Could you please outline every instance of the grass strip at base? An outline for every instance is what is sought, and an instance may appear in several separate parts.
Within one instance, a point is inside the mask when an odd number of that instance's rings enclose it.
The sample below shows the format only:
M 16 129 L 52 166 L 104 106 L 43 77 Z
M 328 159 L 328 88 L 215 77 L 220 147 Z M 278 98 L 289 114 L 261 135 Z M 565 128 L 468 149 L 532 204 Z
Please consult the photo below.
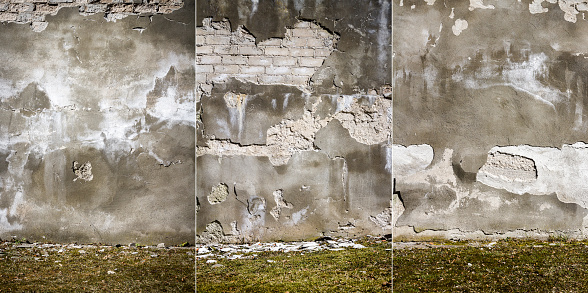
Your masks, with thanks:
M 230 260 L 216 257 L 217 263 L 206 263 L 206 259 L 197 259 L 197 272 L 196 285 L 199 293 L 210 292 L 390 292 L 391 266 L 391 251 L 385 249 L 392 247 L 389 242 L 377 243 L 361 242 L 368 247 L 360 249 L 347 249 L 339 251 L 324 250 L 313 252 L 268 252 L 258 253 L 254 259 L 238 259 Z M 213 267 L 214 264 L 222 264 L 222 267 Z
M 588 242 L 584 241 L 551 242 L 533 241 L 522 241 L 510 240 L 499 242 L 491 247 L 483 246 L 436 247 L 427 249 L 395 249 L 393 255 L 393 280 L 394 292 L 588 292 Z
M 73 249 L 65 249 L 61 252 L 51 249 L 37 247 L 31 248 L 12 248 L 12 245 L 2 245 L 3 252 L 0 258 L 0 292 L 111 292 L 115 291 L 136 292 L 194 292 L 194 259 L 195 248 L 172 249 L 159 249 L 102 247 Z

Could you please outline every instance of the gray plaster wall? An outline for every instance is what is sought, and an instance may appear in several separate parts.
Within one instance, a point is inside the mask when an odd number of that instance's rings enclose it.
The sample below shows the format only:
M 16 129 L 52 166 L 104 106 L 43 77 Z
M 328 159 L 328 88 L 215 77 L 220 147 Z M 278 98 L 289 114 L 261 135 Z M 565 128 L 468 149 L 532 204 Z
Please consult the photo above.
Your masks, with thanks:
M 392 128 L 391 37 L 392 13 L 390 1 L 332 1 L 263 1 L 199 1 L 196 6 L 196 74 L 197 92 L 196 154 L 197 242 L 228 242 L 308 239 L 323 236 L 350 236 L 390 234 L 392 226 Z
M 488 238 L 521 236 L 544 237 L 555 234 L 575 238 L 585 238 L 587 234 L 586 139 L 588 133 L 587 112 L 586 48 L 588 25 L 585 16 L 588 7 L 581 1 L 460 1 L 446 2 L 434 1 L 394 1 L 393 123 L 394 191 L 393 203 L 395 235 L 396 239 L 459 238 Z
M 122 243 L 135 242 L 145 244 L 193 242 L 195 234 L 195 65 L 195 43 L 194 2 L 105 2 L 85 3 L 73 1 L 36 1 L 22 9 L 11 1 L 0 13 L 0 114 L 0 239 L 24 238 L 34 241 Z M 23 17 L 32 15 L 39 18 L 31 21 Z

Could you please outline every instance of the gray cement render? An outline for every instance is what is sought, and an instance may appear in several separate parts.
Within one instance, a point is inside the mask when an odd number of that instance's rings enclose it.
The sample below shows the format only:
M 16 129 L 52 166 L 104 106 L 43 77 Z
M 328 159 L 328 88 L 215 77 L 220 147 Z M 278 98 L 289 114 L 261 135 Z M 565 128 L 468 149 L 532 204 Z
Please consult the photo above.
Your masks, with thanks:
M 195 166 L 194 145 L 194 2 L 186 2 L 184 7 L 168 15 L 146 14 L 109 21 L 99 14 L 80 15 L 78 8 L 62 8 L 53 16 L 46 16 L 47 26 L 42 32 L 35 32 L 26 25 L 15 23 L 3 24 L 0 33 L 0 207 L 0 238 L 7 239 L 13 236 L 37 241 L 156 244 L 162 242 L 177 244 L 194 240 L 194 172 Z
M 588 27 L 585 17 L 586 7 L 572 1 L 461 1 L 445 4 L 441 1 L 394 1 L 394 77 L 393 122 L 395 196 L 399 199 L 394 201 L 395 239 L 457 238 L 542 237 L 555 234 L 585 239 L 587 223 L 585 176 L 586 105 L 585 34 Z
M 354 1 L 308 1 L 165 1 L 137 3 L 100 3 L 64 2 L 7 3 L 0 8 L 0 239 L 15 237 L 38 241 L 97 243 L 177 244 L 187 242 L 229 242 L 271 240 L 300 240 L 327 235 L 332 237 L 389 234 L 397 201 L 392 201 L 392 171 L 391 2 L 371 0 L 359 5 Z

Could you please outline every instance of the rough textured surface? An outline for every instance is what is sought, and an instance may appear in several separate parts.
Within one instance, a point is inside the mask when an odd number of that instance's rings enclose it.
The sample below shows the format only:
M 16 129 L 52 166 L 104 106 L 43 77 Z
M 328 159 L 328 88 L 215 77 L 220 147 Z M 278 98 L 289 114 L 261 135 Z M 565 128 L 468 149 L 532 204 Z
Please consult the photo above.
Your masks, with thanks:
M 181 8 L 185 5 L 183 0 L 160 0 L 156 1 L 138 0 L 139 1 L 131 0 L 118 1 L 106 0 L 93 1 L 83 0 L 35 0 L 31 1 L 21 0 L 5 0 L 0 5 L 0 22 L 16 23 L 23 24 L 29 24 L 32 30 L 39 33 L 48 27 L 47 16 L 54 16 L 63 8 L 77 8 L 80 14 L 84 16 L 88 16 L 96 14 L 102 14 L 107 21 L 115 21 L 133 15 L 143 15 L 168 14 Z M 132 28 L 141 32 L 146 28 L 142 26 Z
M 282 1 L 274 3 L 241 1 L 229 2 L 218 1 L 198 4 L 197 48 L 198 91 L 197 96 L 197 201 L 200 205 L 197 216 L 197 231 L 199 241 L 209 241 L 207 224 L 218 222 L 224 231 L 219 241 L 297 240 L 327 235 L 338 236 L 389 234 L 391 229 L 392 167 L 391 133 L 392 109 L 390 74 L 390 1 L 370 1 L 359 7 L 352 1 L 322 2 L 300 1 L 293 6 Z M 202 199 L 216 181 L 228 184 L 229 196 L 221 203 L 212 205 Z M 343 16 L 343 10 L 353 8 L 357 13 Z
M 194 2 L 186 2 L 184 6 L 167 15 L 145 15 L 109 22 L 101 14 L 80 15 L 78 8 L 63 8 L 48 18 L 49 24 L 43 32 L 32 32 L 28 26 L 6 22 L 0 31 L 0 203 L 0 238 L 5 239 L 15 236 L 35 241 L 125 243 L 157 244 L 163 242 L 174 245 L 193 240 L 195 231 L 194 164 L 195 43 Z M 77 2 L 62 3 L 69 5 L 80 6 Z M 49 2 L 50 6 L 63 5 Z M 133 29 L 143 27 L 142 32 Z
M 397 220 L 395 228 L 398 237 L 501 237 L 505 235 L 527 235 L 534 236 L 558 233 L 579 238 L 587 237 L 587 205 L 585 171 L 585 139 L 588 129 L 586 114 L 587 97 L 586 40 L 582 37 L 588 30 L 585 14 L 588 7 L 581 1 L 460 1 L 449 3 L 438 1 L 394 1 L 394 90 L 393 107 L 394 175 L 398 197 L 398 211 L 404 210 Z M 428 145 L 435 155 L 431 158 L 416 149 Z

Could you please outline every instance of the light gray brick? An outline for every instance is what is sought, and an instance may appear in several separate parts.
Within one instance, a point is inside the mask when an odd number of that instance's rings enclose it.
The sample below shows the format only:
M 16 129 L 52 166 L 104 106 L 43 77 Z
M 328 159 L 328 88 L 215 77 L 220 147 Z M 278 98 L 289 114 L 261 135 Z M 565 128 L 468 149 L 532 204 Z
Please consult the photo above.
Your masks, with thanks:
M 197 27 L 196 30 L 196 35 L 201 35 L 205 36 L 210 34 L 214 34 L 214 30 L 208 28 L 202 27 Z
M 294 28 L 296 29 L 292 29 L 292 36 L 295 37 L 310 37 L 315 36 L 315 30 L 309 29 L 302 29 Z
M 257 65 L 262 66 L 271 65 L 273 61 L 272 58 L 266 57 L 256 56 L 253 56 L 249 57 L 249 65 Z
M 240 72 L 244 74 L 263 74 L 265 71 L 265 67 L 261 66 L 251 66 L 243 65 L 245 66 L 240 66 Z
M 315 57 L 325 57 L 329 56 L 332 52 L 332 50 L 324 48 L 320 49 L 315 49 Z
M 271 38 L 269 39 L 259 43 L 258 46 L 280 46 L 282 41 L 282 39 L 280 38 Z
M 204 45 L 205 43 L 205 38 L 206 40 L 205 36 L 201 35 L 196 35 L 196 45 Z
M 302 57 L 301 58 L 300 56 L 299 61 L 300 66 L 309 67 L 320 67 L 322 64 L 324 60 L 323 58 Z
M 207 80 L 207 75 L 203 73 L 199 74 L 196 74 L 196 81 L 197 85 L 199 83 L 205 83 Z
M 238 46 L 236 45 L 216 45 L 218 46 L 214 46 L 213 52 L 217 54 L 228 55 L 234 55 L 238 54 Z
M 257 47 L 253 46 L 239 46 L 239 54 L 246 55 L 259 55 L 263 54 L 263 51 Z
M 294 28 L 310 28 L 311 23 L 306 21 L 300 21 L 294 24 Z
M 269 75 L 284 75 L 291 74 L 292 70 L 292 68 L 290 67 L 282 67 L 268 66 L 270 67 L 266 67 L 266 69 L 265 73 Z
M 293 57 L 273 57 L 273 61 L 272 64 L 276 66 L 291 66 L 296 64 L 297 63 L 297 59 Z
M 243 80 L 249 82 L 258 83 L 258 77 L 257 75 L 249 74 L 238 74 L 233 76 L 234 77 L 238 79 Z
M 296 48 L 292 48 L 291 50 L 290 48 L 291 55 L 297 57 L 303 56 L 306 57 L 314 57 L 314 49 Z
M 285 79 L 285 83 L 288 84 L 300 86 L 307 86 L 309 82 L 310 77 L 308 76 L 303 76 L 287 75 Z
M 291 38 L 290 41 L 289 46 L 292 47 L 305 47 L 308 38 Z
M 307 67 L 297 67 L 292 69 L 292 74 L 302 76 L 311 76 L 315 73 L 316 69 L 317 68 Z
M 196 65 L 196 73 L 212 73 L 214 69 L 212 65 Z
M 196 46 L 196 54 L 198 55 L 207 54 L 211 54 L 213 51 L 214 46 Z
M 265 55 L 276 56 L 285 56 L 289 55 L 289 49 L 287 48 L 269 47 L 264 48 Z
M 264 84 L 270 84 L 285 83 L 285 77 L 281 75 L 275 76 L 277 75 L 264 75 L 260 77 L 260 82 Z
M 221 62 L 221 56 L 213 55 L 205 55 L 200 58 L 200 64 L 220 64 Z
M 228 74 L 218 74 L 214 73 L 216 74 L 211 74 L 208 78 L 208 80 L 216 83 L 220 83 L 227 82 L 230 77 L 232 77 L 232 75 Z
M 239 56 L 223 56 L 222 59 L 222 63 L 230 65 L 231 64 L 246 64 L 247 62 L 247 57 Z
M 217 73 L 224 74 L 235 74 L 239 73 L 239 66 L 237 65 L 215 65 L 214 68 L 214 72 Z
M 324 48 L 325 46 L 323 39 L 308 38 L 306 46 L 307 45 L 308 47 L 319 48 Z
M 226 45 L 230 44 L 230 37 L 225 36 L 213 35 L 207 35 L 206 38 L 206 44 L 213 45 Z

